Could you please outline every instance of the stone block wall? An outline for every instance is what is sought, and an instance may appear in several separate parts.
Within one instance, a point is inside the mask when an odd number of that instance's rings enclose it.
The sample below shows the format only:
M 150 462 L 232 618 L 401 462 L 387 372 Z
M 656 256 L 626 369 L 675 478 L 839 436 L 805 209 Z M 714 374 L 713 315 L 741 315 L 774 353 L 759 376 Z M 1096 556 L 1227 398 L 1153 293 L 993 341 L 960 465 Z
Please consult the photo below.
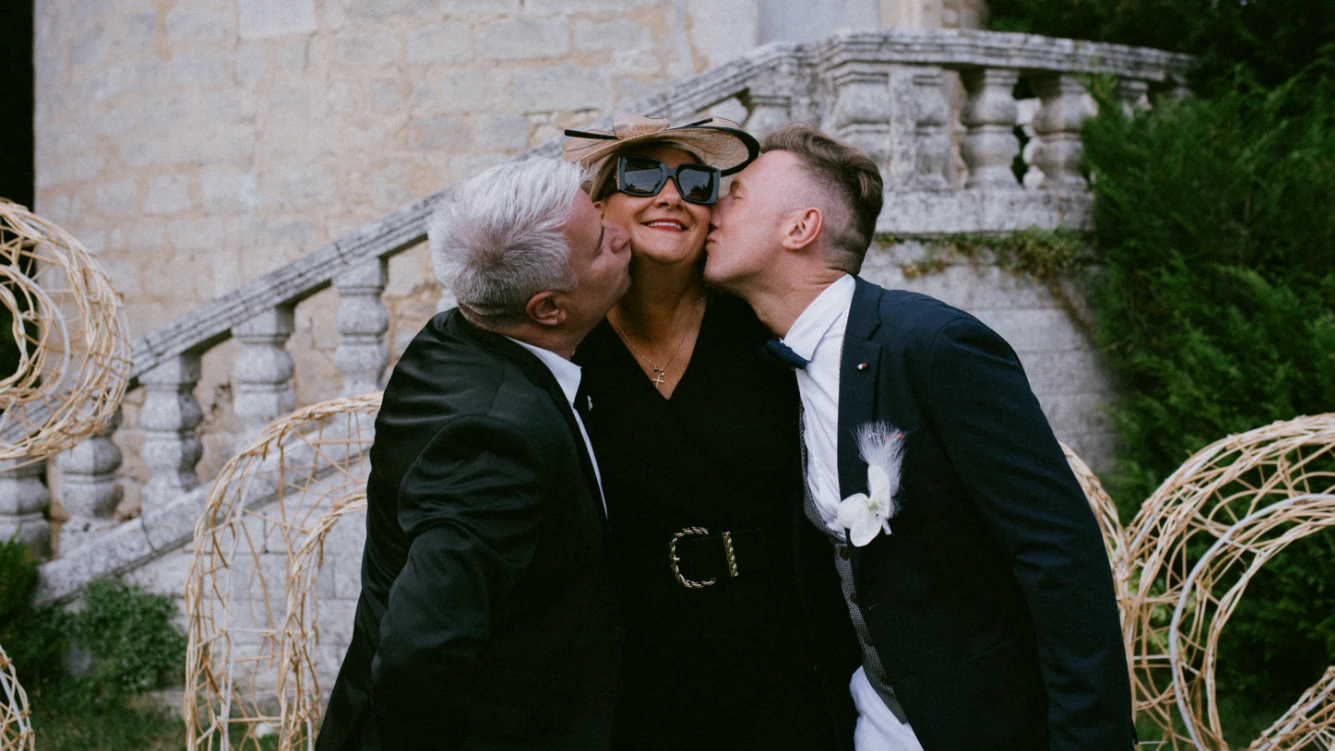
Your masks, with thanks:
M 1075 281 L 1069 283 L 1062 301 L 1043 284 L 983 262 L 955 261 L 939 271 L 906 276 L 903 267 L 923 258 L 926 251 L 919 242 L 904 242 L 888 248 L 873 244 L 860 275 L 887 288 L 902 289 L 927 294 L 967 311 L 1002 336 L 1016 352 L 1033 389 L 1058 439 L 1066 443 L 1097 472 L 1112 469 L 1118 434 L 1106 410 L 1116 390 L 1113 378 L 1081 321 L 1088 320 L 1088 311 L 1083 310 L 1083 292 Z M 1077 306 L 1075 318 L 1066 307 L 1067 301 Z
M 36 210 L 74 233 L 96 254 L 125 300 L 133 338 L 385 214 L 669 84 L 746 52 L 756 44 L 756 0 L 334 0 L 36 0 Z M 335 396 L 342 386 L 333 358 L 337 296 L 330 291 L 302 304 L 288 348 L 296 360 L 296 392 L 299 405 Z M 207 353 L 196 394 L 205 414 L 201 478 L 212 477 L 233 450 L 239 426 L 231 411 L 231 366 L 239 348 L 231 342 Z M 396 353 L 435 310 L 439 292 L 423 247 L 393 259 L 386 301 L 391 314 L 390 345 Z M 146 471 L 138 462 L 140 392 L 131 395 L 117 439 L 126 455 L 124 513 L 134 513 Z

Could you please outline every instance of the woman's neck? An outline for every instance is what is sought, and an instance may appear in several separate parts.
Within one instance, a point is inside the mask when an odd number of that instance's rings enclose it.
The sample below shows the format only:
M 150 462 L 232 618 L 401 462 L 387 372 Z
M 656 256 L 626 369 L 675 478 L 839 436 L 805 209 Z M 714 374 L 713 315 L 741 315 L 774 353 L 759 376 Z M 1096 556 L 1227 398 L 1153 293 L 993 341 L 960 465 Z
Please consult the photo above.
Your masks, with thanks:
M 699 312 L 707 296 L 697 264 L 680 267 L 666 267 L 658 265 L 648 268 L 633 261 L 631 271 L 632 284 L 629 291 L 608 314 L 619 328 L 639 341 L 651 343 L 678 339 L 685 328 L 699 325 Z

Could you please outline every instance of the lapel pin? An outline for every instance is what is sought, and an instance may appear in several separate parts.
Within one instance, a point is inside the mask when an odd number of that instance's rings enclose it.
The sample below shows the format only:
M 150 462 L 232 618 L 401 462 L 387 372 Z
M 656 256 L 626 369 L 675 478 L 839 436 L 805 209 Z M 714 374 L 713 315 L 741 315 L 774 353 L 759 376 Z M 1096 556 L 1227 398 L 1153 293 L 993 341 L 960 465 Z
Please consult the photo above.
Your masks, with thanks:
M 587 409 L 591 411 L 592 407 L 592 403 L 591 396 L 586 394 L 586 403 Z
M 864 362 L 860 362 L 856 367 L 858 371 L 865 371 L 868 367 L 868 363 Z

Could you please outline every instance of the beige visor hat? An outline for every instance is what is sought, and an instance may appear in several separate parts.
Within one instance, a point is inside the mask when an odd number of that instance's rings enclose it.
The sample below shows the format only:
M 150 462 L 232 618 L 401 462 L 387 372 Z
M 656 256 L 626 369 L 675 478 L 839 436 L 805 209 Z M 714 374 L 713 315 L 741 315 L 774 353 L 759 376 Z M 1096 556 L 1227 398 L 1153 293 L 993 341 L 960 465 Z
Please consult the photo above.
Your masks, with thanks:
M 722 176 L 737 173 L 759 155 L 759 145 L 755 138 L 730 120 L 714 117 L 675 127 L 669 126 L 668 120 L 630 115 L 617 116 L 611 132 L 568 130 L 563 131 L 570 138 L 563 144 L 563 156 L 567 161 L 576 162 L 587 168 L 592 168 L 613 152 L 629 145 L 641 143 L 665 143 L 679 146 L 695 154 L 705 163 L 720 170 Z

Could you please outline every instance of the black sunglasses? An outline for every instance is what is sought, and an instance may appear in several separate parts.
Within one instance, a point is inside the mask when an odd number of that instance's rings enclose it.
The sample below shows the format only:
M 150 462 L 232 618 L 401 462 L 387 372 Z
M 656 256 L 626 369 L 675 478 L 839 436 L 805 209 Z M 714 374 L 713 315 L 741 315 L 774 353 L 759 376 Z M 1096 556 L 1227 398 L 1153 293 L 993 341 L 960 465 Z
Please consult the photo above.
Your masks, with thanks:
M 674 182 L 678 193 L 684 201 L 700 205 L 712 205 L 718 200 L 720 173 L 718 169 L 703 164 L 683 163 L 672 169 L 658 159 L 640 156 L 623 156 L 619 159 L 617 177 L 619 191 L 630 195 L 645 197 L 658 195 L 669 179 Z

